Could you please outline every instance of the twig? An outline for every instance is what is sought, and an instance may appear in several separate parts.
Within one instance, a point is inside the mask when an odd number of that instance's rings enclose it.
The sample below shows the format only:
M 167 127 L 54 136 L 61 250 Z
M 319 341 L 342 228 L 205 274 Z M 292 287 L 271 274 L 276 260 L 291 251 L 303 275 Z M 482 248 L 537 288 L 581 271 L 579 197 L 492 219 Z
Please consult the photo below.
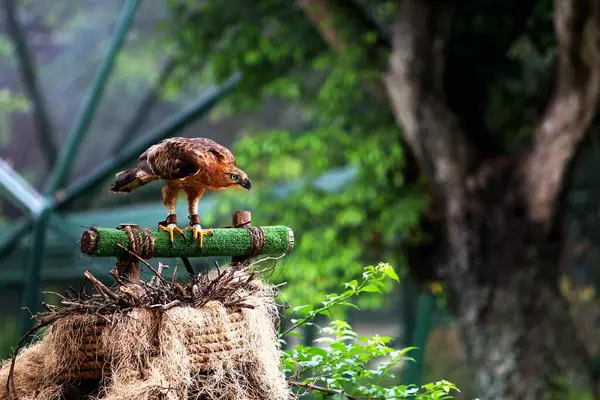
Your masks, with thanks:
M 53 312 L 56 307 L 56 306 L 51 305 L 45 302 L 42 302 L 41 304 L 43 308 L 50 312 Z
M 40 321 L 40 323 L 32 328 L 22 336 L 18 343 L 13 355 L 9 372 L 7 379 L 6 388 L 12 399 L 18 399 L 17 393 L 14 384 L 14 370 L 18 353 L 22 347 L 24 343 L 27 338 L 41 329 L 46 326 L 56 321 L 59 317 L 48 317 L 47 319 Z
M 81 294 L 77 292 L 71 287 L 69 287 L 65 292 L 65 294 L 69 296 L 69 295 L 73 298 L 78 298 L 80 295 Z
M 121 287 L 120 285 L 120 291 L 121 291 L 129 296 L 135 300 L 139 300 L 139 296 L 136 295 L 135 292 L 126 286 L 122 285 Z
M 241 308 L 255 309 L 257 307 L 256 306 L 246 303 L 243 302 L 243 300 L 239 299 L 237 300 L 226 302 L 223 303 L 223 306 L 227 307 L 231 307 L 233 306 Z
M 160 262 L 159 261 L 157 271 L 158 275 L 162 276 L 162 271 L 169 268 L 169 266 Z M 152 286 L 158 286 L 157 279 L 156 275 L 155 277 L 154 275 L 150 280 L 149 285 Z
M 286 330 L 278 336 L 283 337 L 303 325 L 308 321 L 324 311 L 328 310 L 336 305 L 341 303 L 345 301 L 356 294 L 360 292 L 361 289 L 367 285 L 368 281 L 365 279 L 357 287 L 355 292 L 348 294 L 344 294 L 340 296 L 337 300 L 333 301 L 329 304 L 318 309 L 312 310 L 309 315 L 299 320 Z
M 120 277 L 117 269 L 116 268 L 110 270 L 109 273 L 115 280 L 116 283 L 120 285 L 124 285 L 125 284 L 121 278 Z
M 50 291 L 42 291 L 43 294 L 49 294 L 54 295 L 61 298 L 61 299 L 66 300 L 66 298 L 60 294 L 56 292 Z
M 93 276 L 89 269 L 88 270 L 84 272 L 85 277 L 89 279 L 99 293 L 105 295 L 116 302 L 118 302 L 120 298 L 103 284 L 103 283 Z
M 331 389 L 311 383 L 306 383 L 294 381 L 288 381 L 291 385 L 312 390 L 331 395 L 335 395 L 342 396 L 349 400 L 388 400 L 395 399 L 404 398 L 404 396 L 379 396 L 375 397 L 371 396 L 358 396 L 352 395 L 348 393 L 343 390 Z M 419 395 L 424 394 L 428 394 L 426 393 L 419 393 Z
M 297 387 L 306 388 L 312 390 L 321 392 L 327 394 L 334 395 L 338 395 L 345 396 L 349 400 L 377 399 L 379 398 L 371 397 L 357 397 L 349 394 L 342 390 L 329 389 L 312 383 L 307 383 L 299 382 L 293 381 L 295 382 L 289 382 L 293 385 Z
M 172 308 L 181 304 L 182 302 L 180 300 L 176 300 L 171 302 L 170 303 L 165 305 L 162 307 L 164 310 L 168 310 Z
M 70 301 L 63 301 L 62 304 L 75 307 L 83 308 L 96 309 L 97 307 L 93 305 L 90 304 L 78 303 Z
M 176 280 L 177 276 L 178 264 L 175 264 L 175 265 L 172 276 L 171 286 L 173 286 Z
M 145 260 L 138 255 L 122 245 L 121 244 L 117 244 L 117 246 L 126 251 L 133 256 L 139 261 L 141 262 L 149 268 L 161 281 L 165 282 L 164 278 Z
M 162 271 L 169 268 L 169 266 L 165 264 L 163 264 L 159 262 L 158 269 L 158 274 L 162 276 Z

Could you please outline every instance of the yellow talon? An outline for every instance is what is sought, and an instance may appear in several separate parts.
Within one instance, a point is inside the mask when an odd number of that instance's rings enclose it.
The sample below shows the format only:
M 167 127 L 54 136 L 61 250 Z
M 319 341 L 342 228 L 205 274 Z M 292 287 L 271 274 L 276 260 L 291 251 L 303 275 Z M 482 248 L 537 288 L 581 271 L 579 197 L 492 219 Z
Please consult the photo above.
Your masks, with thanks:
M 202 230 L 202 228 L 198 225 L 192 225 L 194 226 L 189 226 L 185 229 L 190 230 L 192 230 L 192 241 L 198 239 L 199 239 L 199 248 L 203 248 L 203 237 L 206 235 L 212 235 L 213 231 L 209 229 L 210 230 Z
M 177 226 L 174 226 L 173 228 L 179 235 L 184 236 L 184 232 Z
M 174 232 L 176 232 L 180 235 L 184 237 L 185 237 L 183 232 L 178 226 L 174 224 L 170 224 L 166 226 L 160 225 L 158 229 L 168 232 L 171 244 L 173 244 L 174 240 Z

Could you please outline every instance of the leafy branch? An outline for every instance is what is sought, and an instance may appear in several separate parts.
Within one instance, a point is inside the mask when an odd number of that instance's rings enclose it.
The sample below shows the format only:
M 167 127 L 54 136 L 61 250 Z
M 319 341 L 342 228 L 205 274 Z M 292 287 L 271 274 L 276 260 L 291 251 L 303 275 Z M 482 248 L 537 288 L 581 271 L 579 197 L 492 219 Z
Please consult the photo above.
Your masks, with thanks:
M 359 337 L 345 320 L 331 320 L 328 326 L 319 329 L 320 337 L 315 340 L 319 347 L 297 345 L 293 349 L 282 352 L 282 361 L 290 385 L 329 396 L 339 396 L 351 400 L 386 399 L 412 399 L 417 400 L 452 399 L 451 391 L 458 390 L 451 382 L 441 381 L 420 386 L 411 385 L 383 386 L 380 381 L 394 377 L 393 370 L 405 362 L 415 360 L 405 354 L 417 348 L 413 347 L 397 350 L 387 346 L 393 338 L 377 335 L 366 337 Z M 315 309 L 309 305 L 298 306 L 293 309 L 296 313 L 304 314 L 302 318 L 293 321 L 293 325 L 280 334 L 280 339 L 302 326 L 310 324 L 310 320 L 319 315 L 330 316 L 330 311 L 335 305 L 357 307 L 349 301 L 351 297 L 364 293 L 381 293 L 387 279 L 400 281 L 392 266 L 386 263 L 381 263 L 376 266 L 368 266 L 364 268 L 361 280 L 353 280 L 344 284 L 345 291 L 341 294 L 330 294 L 321 302 L 322 306 Z
M 281 338 L 289 334 L 298 328 L 306 324 L 318 315 L 328 315 L 328 311 L 333 307 L 337 305 L 348 306 L 358 308 L 356 305 L 348 302 L 350 298 L 364 292 L 374 292 L 381 293 L 382 289 L 385 285 L 384 278 L 391 278 L 399 283 L 399 278 L 392 266 L 386 263 L 381 263 L 376 266 L 367 266 L 364 270 L 361 281 L 353 280 L 344 284 L 346 291 L 342 294 L 335 293 L 327 295 L 320 308 L 314 309 L 312 305 L 304 305 L 293 308 L 294 312 L 306 314 L 304 317 L 298 320 L 292 320 L 294 324 L 278 336 Z
M 315 391 L 327 394 L 344 396 L 347 400 L 377 400 L 400 399 L 406 398 L 406 396 L 372 397 L 356 396 L 350 394 L 342 390 L 329 389 L 325 387 L 309 383 L 299 382 L 291 382 L 292 385 L 297 387 L 306 388 Z M 446 381 L 440 381 L 430 390 L 428 390 L 420 394 L 416 399 L 423 399 L 428 398 L 422 396 L 430 396 L 430 398 L 439 399 L 448 398 L 450 397 L 439 397 L 438 394 L 447 394 L 451 388 L 457 390 L 453 385 Z M 438 386 L 442 387 L 442 393 L 440 393 Z M 447 392 L 445 388 L 449 390 Z

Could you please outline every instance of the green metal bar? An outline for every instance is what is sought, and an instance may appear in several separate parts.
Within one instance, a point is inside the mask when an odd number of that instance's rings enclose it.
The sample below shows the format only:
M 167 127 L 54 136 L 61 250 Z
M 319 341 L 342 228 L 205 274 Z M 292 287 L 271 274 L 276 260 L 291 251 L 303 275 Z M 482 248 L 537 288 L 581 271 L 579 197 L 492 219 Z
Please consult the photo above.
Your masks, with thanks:
M 162 68 L 161 72 L 155 85 L 147 91 L 134 115 L 122 130 L 121 129 L 120 137 L 113 150 L 115 152 L 119 151 L 129 143 L 137 134 L 143 123 L 158 100 L 160 92 L 168 80 L 172 75 L 175 69 L 176 64 L 175 60 L 171 55 Z
M 157 83 L 150 88 L 143 97 L 135 113 L 118 135 L 119 139 L 113 149 L 114 154 L 120 151 L 136 137 L 140 129 L 158 100 L 160 91 L 171 76 L 175 68 L 176 63 L 174 57 L 169 57 L 162 69 L 158 79 Z M 95 191 L 89 191 L 79 195 L 78 207 L 84 207 L 89 205 L 94 197 Z
M 419 295 L 418 306 L 417 319 L 414 331 L 411 336 L 412 340 L 411 345 L 419 348 L 409 354 L 415 359 L 416 363 L 411 362 L 407 364 L 406 369 L 403 374 L 403 384 L 412 384 L 421 385 L 422 375 L 426 353 L 426 349 L 427 343 L 431 329 L 432 319 L 432 314 L 435 304 L 435 298 L 430 292 L 424 292 Z
M 58 159 L 57 164 L 52 172 L 45 192 L 48 197 L 53 196 L 66 179 L 79 147 L 97 110 L 97 106 L 103 94 L 117 55 L 124 41 L 125 36 L 132 22 L 136 11 L 142 0 L 127 0 L 120 13 L 107 51 L 103 58 L 99 69 L 94 78 L 91 86 L 87 91 L 76 120 Z M 23 293 L 22 305 L 30 307 L 31 312 L 36 312 L 40 306 L 40 274 L 42 266 L 49 214 L 53 207 L 52 203 L 44 205 L 36 220 L 33 231 L 33 242 L 27 265 L 27 277 Z M 20 323 L 20 331 L 23 335 L 33 325 L 27 313 L 23 313 Z
M 55 209 L 61 209 L 68 205 L 73 199 L 97 186 L 123 166 L 136 160 L 143 151 L 160 140 L 171 136 L 182 129 L 187 125 L 208 112 L 238 85 L 241 80 L 241 74 L 236 73 L 219 86 L 211 90 L 200 99 L 178 114 L 170 118 L 153 130 L 131 144 L 113 157 L 97 167 L 91 173 L 77 181 L 67 188 L 64 198 L 55 204 Z
M 21 304 L 29 309 L 33 314 L 40 310 L 41 303 L 40 283 L 41 279 L 40 272 L 43 263 L 44 251 L 48 221 L 48 210 L 39 217 L 34 226 L 32 238 L 32 245 L 28 256 L 27 269 L 25 284 L 23 288 Z M 22 337 L 33 325 L 29 312 L 23 310 L 20 317 L 19 331 Z
M 400 292 L 401 299 L 402 321 L 403 334 L 399 344 L 403 348 L 411 346 L 414 338 L 412 336 L 415 330 L 417 316 L 415 304 L 417 304 L 418 300 L 415 281 L 408 276 L 402 280 L 402 286 Z
M 4 160 L 0 159 L 0 184 L 12 200 L 18 205 L 27 211 L 30 215 L 35 216 L 39 215 L 46 206 L 46 201 L 27 181 L 22 178 L 20 174 L 13 170 Z
M 103 58 L 99 69 L 94 78 L 91 86 L 87 91 L 75 123 L 67 138 L 66 142 L 61 151 L 57 164 L 52 172 L 48 185 L 46 189 L 46 194 L 52 196 L 56 191 L 65 181 L 76 155 L 81 142 L 88 130 L 90 124 L 97 110 L 97 106 L 103 94 L 117 55 L 122 46 L 126 34 L 134 18 L 135 13 L 142 0 L 127 0 L 121 11 L 113 34 L 108 49 Z
M 16 0 L 5 0 L 5 10 L 7 29 L 8 34 L 11 36 L 17 56 L 25 88 L 30 98 L 33 105 L 33 111 L 36 125 L 36 129 L 42 148 L 46 155 L 48 168 L 52 168 L 56 159 L 58 153 L 56 144 L 53 139 L 50 120 L 47 111 L 45 102 L 41 94 L 36 75 L 34 64 L 28 48 L 26 37 L 19 21 L 16 15 Z

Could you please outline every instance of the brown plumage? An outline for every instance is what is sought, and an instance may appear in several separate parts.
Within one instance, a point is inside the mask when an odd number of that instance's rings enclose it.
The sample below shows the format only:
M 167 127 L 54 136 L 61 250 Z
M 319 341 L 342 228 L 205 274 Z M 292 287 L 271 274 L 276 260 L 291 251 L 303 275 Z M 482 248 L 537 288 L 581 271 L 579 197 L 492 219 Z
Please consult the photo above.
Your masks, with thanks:
M 178 194 L 183 189 L 187 196 L 189 208 L 190 227 L 193 231 L 193 239 L 199 238 L 201 248 L 203 235 L 212 233 L 201 230 L 200 219 L 197 213 L 199 201 L 206 190 L 221 190 L 234 187 L 251 188 L 251 182 L 245 172 L 237 167 L 233 154 L 225 147 L 207 138 L 190 138 L 176 137 L 163 140 L 159 143 L 148 148 L 138 159 L 138 167 L 120 172 L 116 176 L 116 180 L 109 190 L 111 192 L 128 193 L 146 184 L 156 180 L 164 180 L 165 184 L 162 190 L 163 198 L 163 203 L 167 208 L 168 215 L 165 221 L 159 223 L 161 229 L 169 232 L 172 241 L 174 232 L 184 235 L 178 227 L 175 213 Z

